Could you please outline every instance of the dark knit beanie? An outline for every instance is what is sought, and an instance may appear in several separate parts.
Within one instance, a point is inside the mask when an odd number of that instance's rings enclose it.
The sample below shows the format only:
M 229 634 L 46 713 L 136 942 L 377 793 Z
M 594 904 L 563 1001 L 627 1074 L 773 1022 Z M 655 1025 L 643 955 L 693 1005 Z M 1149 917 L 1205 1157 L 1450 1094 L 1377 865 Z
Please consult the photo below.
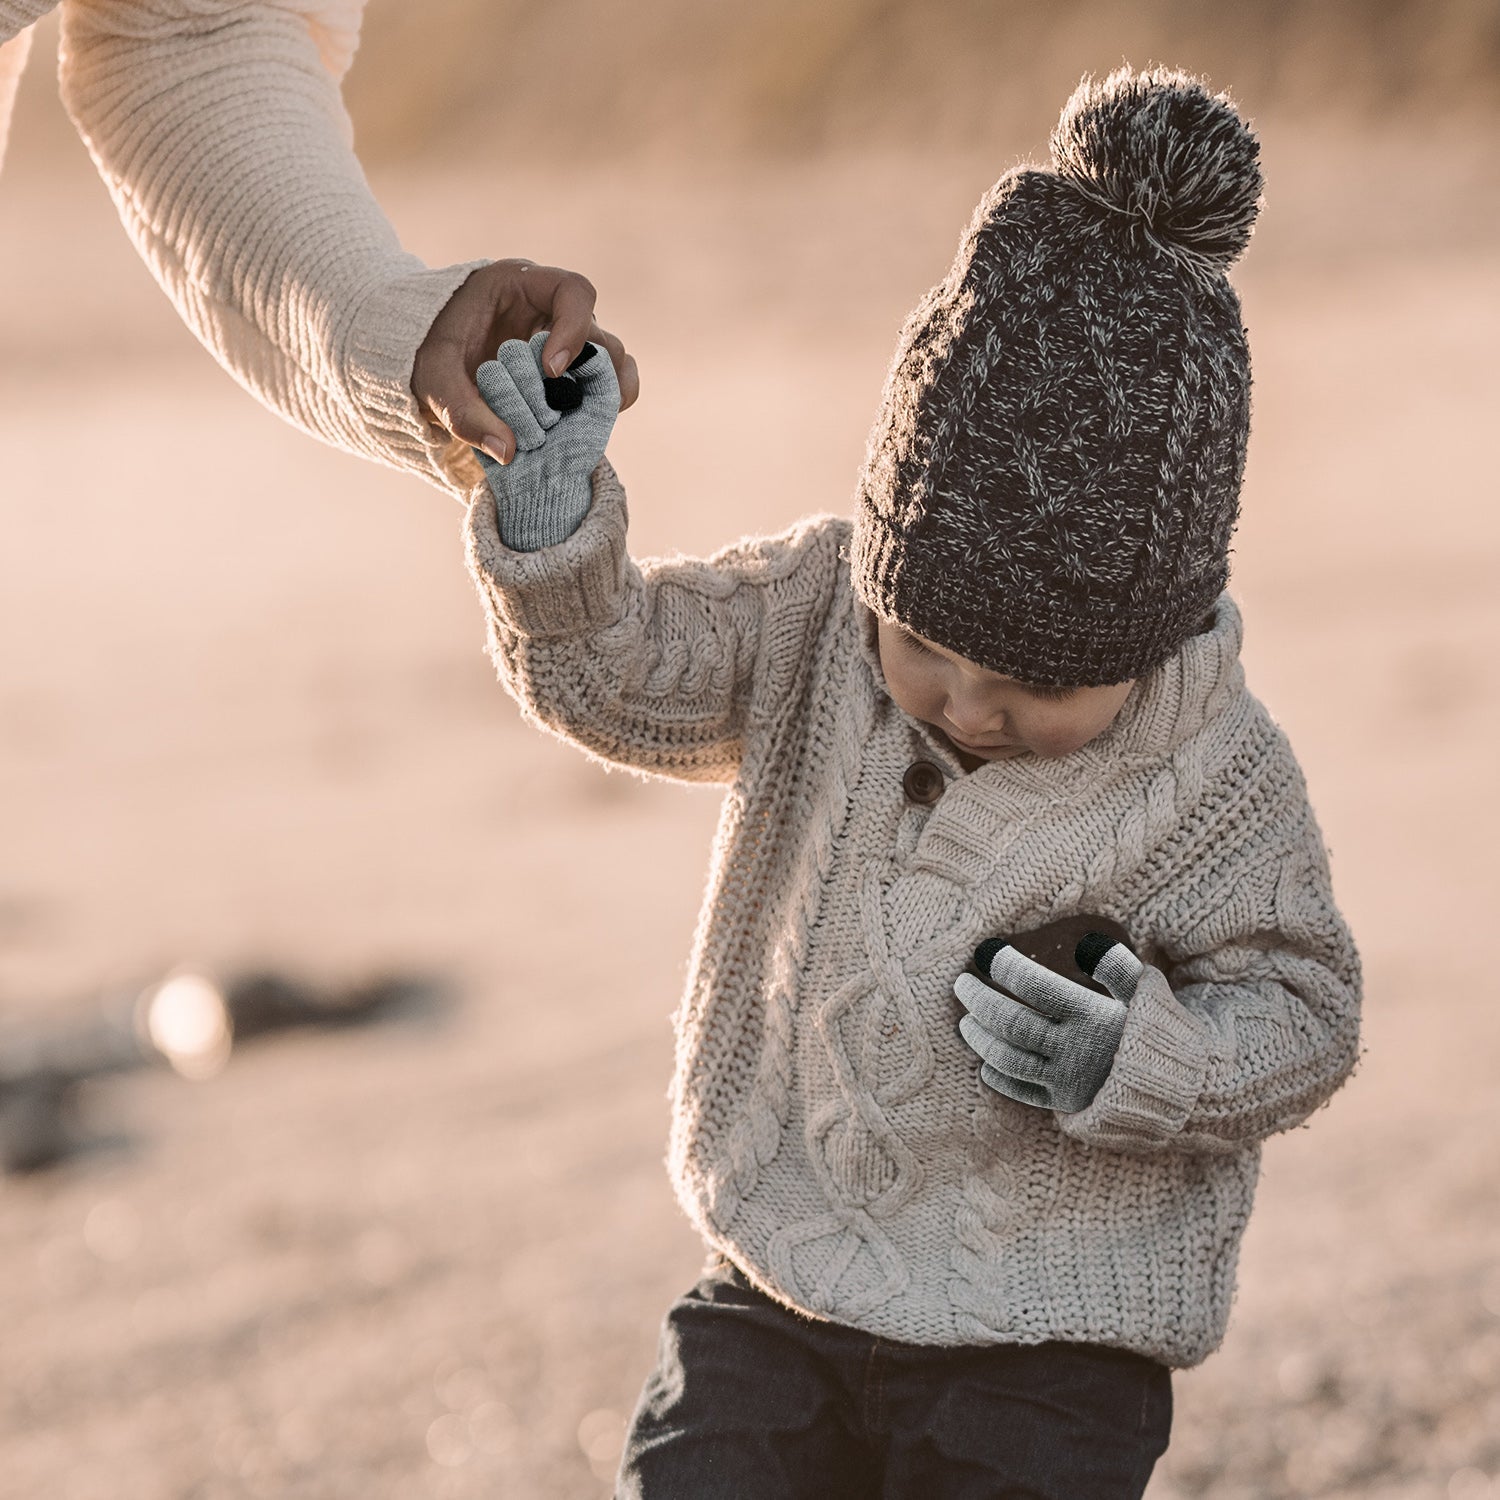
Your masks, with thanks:
M 1224 273 L 1248 242 L 1260 203 L 1259 145 L 1228 100 L 1178 72 L 1125 70 L 1081 85 L 1065 107 L 1051 142 L 1054 164 L 1008 172 L 979 203 L 947 278 L 921 301 L 902 332 L 862 474 L 853 552 L 855 587 L 875 613 L 1002 675 L 1040 684 L 1099 685 L 1143 677 L 1202 627 L 1226 581 L 1249 426 L 1249 354 L 1238 300 Z

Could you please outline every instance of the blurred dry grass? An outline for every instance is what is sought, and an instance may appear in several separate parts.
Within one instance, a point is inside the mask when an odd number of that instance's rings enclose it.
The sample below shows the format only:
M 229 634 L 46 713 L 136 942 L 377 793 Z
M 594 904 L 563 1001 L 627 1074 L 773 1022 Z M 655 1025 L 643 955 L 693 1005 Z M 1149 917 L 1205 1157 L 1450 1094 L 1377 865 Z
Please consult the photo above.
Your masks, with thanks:
M 366 41 L 349 92 L 368 151 L 385 159 L 436 149 L 478 173 L 578 152 L 619 156 L 643 149 L 692 154 L 745 148 L 782 154 L 837 147 L 906 144 L 1003 151 L 1053 117 L 1082 72 L 1158 61 L 1204 73 L 1257 114 L 1388 123 L 1456 116 L 1494 121 L 1500 113 L 1500 5 L 1494 0 L 1055 0 L 746 0 L 733 4 L 662 0 L 646 7 L 607 0 L 431 0 L 422 6 L 371 0 Z
M 51 1176 L 0 1186 L 0 1496 L 127 1500 L 598 1494 L 666 1303 L 699 1259 L 661 1172 L 670 1035 L 716 799 L 604 774 L 525 728 L 489 678 L 449 505 L 426 488 L 319 449 L 251 405 L 194 347 L 133 259 L 36 58 L 0 194 L 0 459 L 6 523 L 0 590 L 0 1003 L 11 1017 L 72 1013 L 92 987 L 178 961 L 271 962 L 336 977 L 388 964 L 453 972 L 465 1002 L 443 1025 L 269 1043 L 196 1092 L 162 1075 L 94 1091 L 85 1102 L 106 1147 Z M 1234 585 L 1247 610 L 1249 672 L 1301 752 L 1369 973 L 1368 1055 L 1356 1080 L 1309 1128 L 1273 1142 L 1226 1348 L 1179 1383 L 1179 1422 L 1152 1500 L 1494 1500 L 1500 1492 L 1499 996 L 1480 948 L 1500 897 L 1492 784 L 1500 718 L 1500 513 L 1491 429 L 1500 399 L 1500 207 L 1491 105 L 1494 6 L 1071 7 L 925 6 L 921 35 L 855 24 L 876 7 L 402 7 L 376 0 L 353 92 L 377 187 L 410 245 L 431 261 L 516 252 L 588 270 L 643 365 L 646 395 L 616 436 L 638 551 L 697 550 L 846 501 L 897 322 L 943 267 L 975 196 L 1014 153 L 1037 150 L 1077 71 L 1153 54 L 1205 68 L 1255 107 L 1265 137 L 1270 206 L 1240 276 L 1256 360 L 1256 422 Z M 929 46 L 949 17 L 1003 40 L 1002 88 L 980 89 L 981 49 L 946 63 Z M 545 161 L 523 122 L 558 113 L 570 113 Z M 1412 80 L 1388 119 L 1380 77 Z

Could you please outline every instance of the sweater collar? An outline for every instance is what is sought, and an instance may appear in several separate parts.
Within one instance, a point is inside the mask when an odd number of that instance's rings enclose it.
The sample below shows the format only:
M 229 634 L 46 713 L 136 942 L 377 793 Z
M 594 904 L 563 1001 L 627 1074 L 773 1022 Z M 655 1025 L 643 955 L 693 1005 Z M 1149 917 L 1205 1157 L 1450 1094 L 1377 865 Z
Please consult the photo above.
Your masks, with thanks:
M 1031 755 L 988 763 L 972 774 L 1019 771 L 1031 779 L 1047 780 L 1055 773 L 1069 780 L 1078 770 L 1102 768 L 1102 764 L 1124 758 L 1148 760 L 1168 755 L 1215 718 L 1245 685 L 1240 658 L 1244 624 L 1238 607 L 1226 592 L 1216 600 L 1209 628 L 1189 638 L 1169 660 L 1137 682 L 1111 727 L 1073 754 L 1050 761 Z M 881 692 L 889 696 L 878 653 L 875 615 L 858 600 L 860 649 Z M 958 764 L 952 750 L 932 728 L 902 713 L 926 744 L 956 768 Z

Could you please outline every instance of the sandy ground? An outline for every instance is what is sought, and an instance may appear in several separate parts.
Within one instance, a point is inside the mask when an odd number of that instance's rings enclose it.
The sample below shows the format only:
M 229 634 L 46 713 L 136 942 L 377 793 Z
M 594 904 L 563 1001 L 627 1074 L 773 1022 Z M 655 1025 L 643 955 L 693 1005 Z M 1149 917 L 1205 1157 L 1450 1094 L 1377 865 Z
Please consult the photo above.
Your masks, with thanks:
M 0 1183 L 0 1496 L 124 1500 L 602 1495 L 665 1303 L 693 1277 L 701 1251 L 672 1204 L 661 1166 L 671 1011 L 684 969 L 717 798 L 605 773 L 525 728 L 491 679 L 449 500 L 315 446 L 244 399 L 171 320 L 76 151 L 29 166 L 21 137 L 0 192 L 0 640 L 0 1001 L 8 1025 L 81 1016 L 92 994 L 189 959 L 226 969 L 263 962 L 334 980 L 395 967 L 445 976 L 452 1001 L 400 1025 L 249 1046 L 209 1085 L 153 1073 L 98 1086 L 85 1101 L 95 1149 L 53 1173 Z M 1151 1498 L 1461 1500 L 1500 1495 L 1499 996 L 1486 951 L 1496 905 L 1494 746 L 1500 724 L 1500 523 L 1492 439 L 1500 392 L 1500 237 L 1458 180 L 1413 170 L 1393 206 L 1342 144 L 1268 135 L 1273 204 L 1241 278 L 1256 357 L 1256 426 L 1234 587 L 1247 612 L 1249 672 L 1300 750 L 1368 971 L 1368 1054 L 1353 1084 L 1306 1129 L 1272 1142 L 1225 1349 L 1179 1382 L 1177 1433 Z M 613 448 L 632 495 L 637 550 L 703 550 L 815 509 L 844 508 L 900 314 L 945 265 L 959 226 L 995 165 L 915 155 L 794 167 L 609 174 L 479 192 L 472 180 L 382 176 L 378 186 L 413 247 L 434 261 L 518 250 L 589 270 L 642 363 L 647 391 Z

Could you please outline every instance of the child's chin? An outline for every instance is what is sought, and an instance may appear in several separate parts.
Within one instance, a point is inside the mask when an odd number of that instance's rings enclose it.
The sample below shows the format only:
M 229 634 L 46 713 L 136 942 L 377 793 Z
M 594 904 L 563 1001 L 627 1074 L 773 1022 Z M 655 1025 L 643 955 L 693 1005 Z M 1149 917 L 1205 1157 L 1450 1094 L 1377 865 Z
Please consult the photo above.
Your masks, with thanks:
M 1012 759 L 1030 753 L 1024 746 L 976 746 L 957 739 L 944 731 L 944 737 L 957 749 L 966 755 L 983 760 L 1003 760 Z

